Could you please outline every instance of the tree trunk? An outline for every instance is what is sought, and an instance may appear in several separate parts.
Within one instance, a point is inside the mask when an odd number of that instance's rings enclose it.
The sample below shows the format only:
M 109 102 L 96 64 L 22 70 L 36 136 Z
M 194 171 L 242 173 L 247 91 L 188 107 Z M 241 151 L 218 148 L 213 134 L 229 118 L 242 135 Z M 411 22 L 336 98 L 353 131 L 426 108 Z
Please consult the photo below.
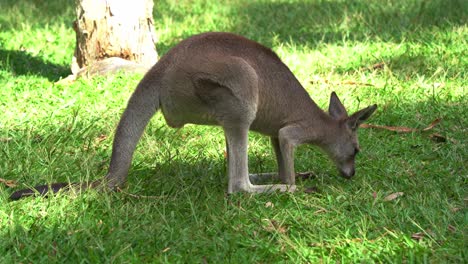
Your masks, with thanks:
M 155 46 L 156 41 L 156 37 L 153 25 L 154 23 L 152 14 L 153 8 L 153 0 L 134 0 L 130 1 L 120 0 L 76 0 L 76 7 L 77 19 L 74 23 L 74 29 L 76 33 L 76 45 L 71 68 L 74 75 L 81 75 L 85 72 L 86 75 L 104 74 L 120 70 L 139 71 L 143 71 L 148 69 L 157 62 L 158 57 Z

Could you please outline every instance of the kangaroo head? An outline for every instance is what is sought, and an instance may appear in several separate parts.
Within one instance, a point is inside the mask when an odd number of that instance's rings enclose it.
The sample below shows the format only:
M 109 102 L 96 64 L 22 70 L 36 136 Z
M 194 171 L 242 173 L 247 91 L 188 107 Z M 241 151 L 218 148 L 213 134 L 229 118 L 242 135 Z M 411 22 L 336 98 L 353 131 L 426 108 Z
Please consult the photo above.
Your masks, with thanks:
M 329 139 L 327 143 L 324 147 L 325 150 L 335 163 L 342 176 L 346 178 L 351 178 L 355 173 L 355 157 L 359 151 L 359 146 L 357 134 L 357 130 L 360 124 L 370 117 L 376 109 L 378 105 L 373 105 L 358 111 L 350 116 L 348 114 L 345 108 L 335 93 L 333 92 L 331 95 L 329 107 L 329 113 L 336 123 L 335 129 L 330 132 Z

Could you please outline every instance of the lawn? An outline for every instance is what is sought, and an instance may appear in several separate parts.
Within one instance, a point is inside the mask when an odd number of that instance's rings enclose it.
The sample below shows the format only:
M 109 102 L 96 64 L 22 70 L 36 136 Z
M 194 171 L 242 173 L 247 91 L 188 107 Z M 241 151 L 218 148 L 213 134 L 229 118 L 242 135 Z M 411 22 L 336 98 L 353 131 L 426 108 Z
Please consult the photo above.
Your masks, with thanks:
M 114 129 L 130 95 L 142 76 L 122 74 L 65 84 L 56 82 L 68 75 L 75 41 L 71 24 L 74 19 L 74 1 L 2 0 L 0 4 L 0 183 L 0 263 L 161 263 L 357 263 L 460 263 L 467 262 L 468 185 L 466 136 L 468 125 L 467 75 L 468 63 L 468 2 L 461 0 L 390 0 L 386 1 L 356 0 L 267 1 L 235 0 L 222 2 L 210 0 L 155 1 L 155 25 L 159 40 L 157 48 L 161 56 L 181 40 L 195 33 L 207 31 L 227 31 L 241 34 L 272 48 L 289 67 L 320 107 L 327 108 L 330 92 L 335 90 L 351 113 L 375 102 L 380 107 L 368 122 L 374 125 L 415 128 L 412 132 L 398 132 L 377 128 L 362 128 L 359 132 L 361 151 L 357 159 L 357 175 L 350 181 L 342 179 L 326 156 L 312 146 L 300 146 L 296 152 L 296 172 L 312 172 L 313 177 L 299 180 L 297 193 L 247 194 L 226 195 L 227 185 L 224 136 L 220 128 L 189 125 L 179 130 L 169 129 L 159 113 L 154 117 L 141 140 L 135 155 L 126 188 L 116 193 L 86 192 L 78 195 L 62 193 L 48 198 L 28 198 L 11 203 L 8 197 L 14 190 L 38 184 L 68 181 L 74 182 L 102 178 L 107 171 Z M 252 133 L 249 139 L 249 164 L 251 172 L 270 172 L 276 170 L 275 159 L 267 137 Z M 435 120 L 442 120 L 430 130 L 421 131 Z

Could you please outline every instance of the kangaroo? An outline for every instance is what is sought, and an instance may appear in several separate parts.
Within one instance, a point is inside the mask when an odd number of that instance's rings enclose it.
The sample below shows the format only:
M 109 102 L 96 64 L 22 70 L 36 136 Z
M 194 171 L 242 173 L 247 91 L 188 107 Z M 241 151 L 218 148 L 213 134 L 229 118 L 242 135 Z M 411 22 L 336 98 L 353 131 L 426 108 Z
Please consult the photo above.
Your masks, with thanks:
M 355 157 L 359 150 L 357 131 L 359 124 L 369 118 L 376 109 L 376 105 L 369 106 L 349 116 L 345 108 L 335 93 L 331 93 L 328 114 L 319 108 L 289 69 L 272 50 L 244 37 L 229 33 L 203 33 L 184 40 L 169 51 L 147 72 L 132 95 L 116 129 L 108 174 L 103 179 L 90 183 L 60 183 L 38 186 L 31 190 L 22 190 L 12 194 L 11 198 L 16 199 L 39 192 L 44 195 L 49 191 L 55 192 L 65 188 L 95 188 L 99 186 L 115 189 L 125 183 L 137 143 L 153 115 L 160 109 L 168 125 L 177 129 L 189 123 L 204 125 L 217 125 L 223 128 L 226 142 L 228 165 L 228 193 L 241 192 L 259 193 L 273 191 L 295 191 L 294 149 L 297 145 L 306 143 L 316 145 L 325 151 L 335 163 L 342 176 L 350 179 L 355 173 Z M 249 177 L 248 164 L 248 130 L 255 131 L 270 137 L 278 166 L 278 174 L 266 174 L 270 177 L 278 177 L 282 184 L 253 185 L 254 176 Z

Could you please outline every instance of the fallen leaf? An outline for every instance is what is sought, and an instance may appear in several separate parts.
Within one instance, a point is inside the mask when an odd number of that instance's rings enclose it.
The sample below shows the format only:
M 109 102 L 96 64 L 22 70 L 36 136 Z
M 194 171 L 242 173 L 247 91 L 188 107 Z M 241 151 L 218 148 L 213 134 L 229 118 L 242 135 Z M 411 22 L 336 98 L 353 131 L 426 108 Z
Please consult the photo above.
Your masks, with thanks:
M 0 179 L 0 183 L 2 183 L 6 185 L 7 187 L 12 188 L 16 187 L 17 186 L 17 182 L 13 180 L 8 180 L 1 178 Z
M 317 84 L 324 83 L 326 84 L 330 82 L 326 79 L 323 79 L 319 77 L 315 77 L 313 81 L 312 79 L 310 82 L 312 84 Z
M 273 203 L 269 201 L 270 202 L 265 203 L 265 207 L 268 208 L 273 208 L 274 206 L 274 204 Z
M 396 199 L 404 195 L 404 193 L 402 192 L 397 192 L 393 193 L 387 196 L 382 200 L 386 201 L 391 201 Z
M 397 126 L 387 126 L 371 124 L 366 124 L 364 123 L 360 125 L 360 127 L 365 128 L 373 128 L 387 130 L 391 131 L 398 132 L 406 133 L 413 132 L 417 131 L 417 129 L 405 127 Z
M 417 241 L 421 240 L 425 235 L 423 232 L 417 232 L 419 233 L 415 233 L 411 235 L 411 238 Z
M 372 69 L 383 69 L 385 65 L 385 63 L 383 62 L 379 62 L 381 63 L 377 63 L 373 65 L 372 64 Z
M 350 85 L 369 86 L 374 86 L 373 84 L 369 83 L 358 82 L 350 80 L 341 81 L 337 82 L 332 82 L 326 79 L 324 79 L 316 78 L 315 80 L 311 80 L 310 83 L 313 84 L 321 84 L 339 85 Z
M 320 209 L 314 212 L 314 214 L 324 213 L 328 211 L 327 210 L 323 208 Z
M 448 225 L 448 230 L 452 232 L 453 233 L 457 232 L 456 231 L 456 227 L 455 227 L 452 225 Z
M 373 84 L 367 83 L 358 82 L 347 80 L 349 81 L 344 81 L 340 84 L 351 85 L 369 86 L 374 86 Z
M 421 130 L 423 131 L 427 131 L 431 129 L 441 122 L 441 118 L 436 118 L 430 125 L 423 129 Z
M 435 142 L 440 143 L 446 142 L 447 140 L 447 138 L 437 133 L 432 133 L 434 134 L 429 135 L 429 138 Z
M 97 143 L 99 143 L 107 139 L 107 135 L 103 134 L 102 134 L 96 138 Z
M 440 118 L 438 118 L 433 121 L 426 127 L 422 129 L 412 128 L 401 126 L 387 126 L 383 125 L 367 124 L 364 123 L 360 125 L 360 127 L 365 128 L 373 128 L 386 130 L 403 133 L 408 133 L 412 132 L 425 131 L 431 130 L 433 128 L 442 121 L 441 120 Z
M 162 253 L 164 253 L 170 250 L 170 247 L 166 247 L 166 248 L 162 250 Z

